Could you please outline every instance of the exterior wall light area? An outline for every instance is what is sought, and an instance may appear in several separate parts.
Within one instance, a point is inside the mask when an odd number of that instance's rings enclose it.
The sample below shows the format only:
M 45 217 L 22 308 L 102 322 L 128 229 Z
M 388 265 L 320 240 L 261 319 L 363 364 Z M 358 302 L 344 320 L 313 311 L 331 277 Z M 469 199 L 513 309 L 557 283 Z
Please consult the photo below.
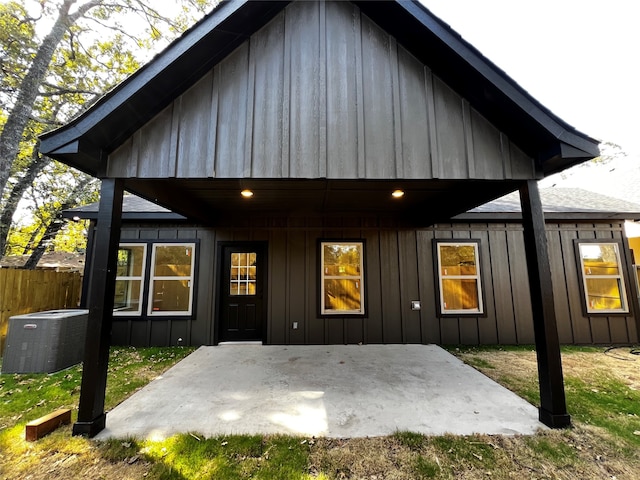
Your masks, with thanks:
M 401 198 L 404 196 L 405 192 L 402 190 L 398 190 L 400 189 L 393 191 L 391 195 L 392 195 L 393 198 Z
M 250 190 L 246 189 L 241 191 L 241 195 L 245 198 L 250 198 L 255 194 Z

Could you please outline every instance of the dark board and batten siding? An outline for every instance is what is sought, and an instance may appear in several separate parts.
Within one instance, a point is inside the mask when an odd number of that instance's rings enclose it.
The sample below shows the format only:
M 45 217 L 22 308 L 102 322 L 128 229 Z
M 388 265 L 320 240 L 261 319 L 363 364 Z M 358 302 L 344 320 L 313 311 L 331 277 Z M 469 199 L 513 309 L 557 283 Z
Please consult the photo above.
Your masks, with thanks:
M 294 2 L 245 42 L 109 156 L 108 177 L 171 178 L 232 178 L 429 179 L 433 178 L 498 180 L 535 178 L 534 163 L 470 105 L 378 26 L 349 2 Z
M 375 227 L 372 219 L 345 219 L 334 227 L 323 226 L 321 220 L 308 219 L 297 226 L 292 220 L 270 219 L 260 228 L 222 229 L 171 227 L 152 227 L 124 228 L 122 240 L 199 240 L 196 316 L 188 320 L 155 318 L 151 320 L 114 318 L 113 343 L 140 345 L 176 345 L 178 337 L 191 345 L 212 344 L 217 287 L 215 278 L 217 241 L 266 241 L 268 245 L 268 300 L 266 344 L 437 343 L 442 344 L 534 344 L 534 337 L 522 227 L 516 224 L 443 224 L 420 230 L 400 230 Z M 624 240 L 622 224 L 547 224 L 547 229 L 560 342 L 564 344 L 619 344 L 636 343 L 638 336 L 633 316 L 584 317 L 581 306 L 582 288 L 576 264 L 574 238 Z M 317 241 L 322 238 L 364 239 L 366 243 L 365 276 L 368 318 L 317 318 Z M 486 310 L 486 316 L 438 318 L 432 243 L 433 238 L 452 239 L 478 239 L 480 243 Z M 411 310 L 411 300 L 421 300 L 421 311 Z M 629 295 L 635 295 L 628 276 L 626 280 Z M 291 329 L 293 322 L 298 322 L 299 329 Z M 624 268 L 628 274 L 628 258 Z

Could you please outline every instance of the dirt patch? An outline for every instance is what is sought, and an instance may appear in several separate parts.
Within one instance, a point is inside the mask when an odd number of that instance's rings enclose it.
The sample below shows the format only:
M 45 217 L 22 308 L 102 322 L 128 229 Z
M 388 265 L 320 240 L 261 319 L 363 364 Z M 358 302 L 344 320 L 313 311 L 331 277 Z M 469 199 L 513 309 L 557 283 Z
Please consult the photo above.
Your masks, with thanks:
M 633 354 L 636 350 L 629 347 L 620 347 L 618 348 L 603 348 L 601 353 L 576 351 L 562 354 L 563 373 L 579 379 L 587 383 L 596 375 L 604 374 L 615 377 L 633 390 L 640 390 L 640 355 Z M 537 360 L 535 351 L 483 351 L 453 352 L 460 358 L 481 371 L 492 379 L 497 380 L 507 375 L 522 378 L 537 377 Z

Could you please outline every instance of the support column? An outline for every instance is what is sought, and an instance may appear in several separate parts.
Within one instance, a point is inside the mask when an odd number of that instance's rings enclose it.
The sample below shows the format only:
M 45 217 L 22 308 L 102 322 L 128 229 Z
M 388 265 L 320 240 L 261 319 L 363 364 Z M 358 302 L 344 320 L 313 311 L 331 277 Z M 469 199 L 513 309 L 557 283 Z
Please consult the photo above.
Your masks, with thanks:
M 550 428 L 562 428 L 570 426 L 571 422 L 566 406 L 562 366 L 555 311 L 554 299 L 544 217 L 537 181 L 529 180 L 520 189 L 520 197 L 523 217 L 524 239 L 531 296 L 538 369 L 540 395 L 539 420 Z
M 87 309 L 90 284 L 92 267 L 92 260 L 91 255 L 85 255 L 85 261 L 81 294 L 81 298 L 79 307 L 82 309 Z M 95 237 L 96 219 L 89 220 L 89 225 L 87 228 L 87 242 L 85 250 L 87 252 L 93 252 Z
M 83 435 L 92 437 L 104 429 L 106 416 L 104 408 L 114 300 L 117 259 L 122 211 L 123 183 L 122 179 L 103 179 L 102 183 L 94 247 L 94 261 L 92 267 L 92 277 L 87 306 L 89 310 L 85 346 L 81 389 L 77 422 L 73 425 L 73 435 Z

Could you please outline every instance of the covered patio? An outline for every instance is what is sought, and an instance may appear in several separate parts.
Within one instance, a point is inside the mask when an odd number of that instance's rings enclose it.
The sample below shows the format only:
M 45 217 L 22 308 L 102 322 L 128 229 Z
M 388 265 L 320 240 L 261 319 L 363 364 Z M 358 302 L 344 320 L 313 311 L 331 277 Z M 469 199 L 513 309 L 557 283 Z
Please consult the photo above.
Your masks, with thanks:
M 281 434 L 317 437 L 351 438 L 383 436 L 399 431 L 410 431 L 430 435 L 454 434 L 463 435 L 478 434 L 525 435 L 547 428 L 539 421 L 537 408 L 436 345 L 336 345 L 276 346 L 235 343 L 202 347 L 108 413 L 106 427 L 96 439 L 133 437 L 158 440 L 180 433 L 191 433 L 209 436 L 232 434 Z

